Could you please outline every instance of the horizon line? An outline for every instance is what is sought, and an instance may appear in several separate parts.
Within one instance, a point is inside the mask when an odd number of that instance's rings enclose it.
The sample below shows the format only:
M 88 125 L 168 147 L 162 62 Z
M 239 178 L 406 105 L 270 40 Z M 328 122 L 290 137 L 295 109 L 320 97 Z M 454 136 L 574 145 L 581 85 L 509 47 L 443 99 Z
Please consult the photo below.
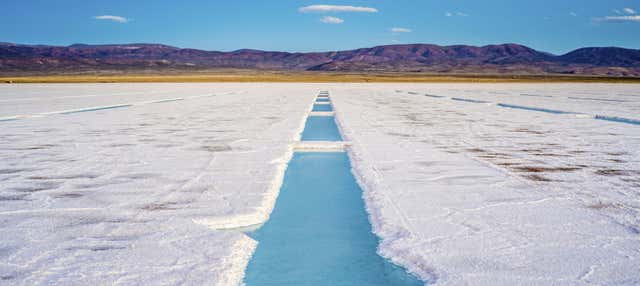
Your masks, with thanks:
M 383 44 L 354 48 L 326 50 L 311 50 L 303 51 L 281 50 L 273 50 L 254 48 L 242 48 L 230 50 L 222 50 L 188 47 L 152 42 L 105 43 L 94 44 L 88 43 L 56 44 L 35 44 L 0 41 L 0 45 L 5 44 L 19 46 L 33 46 L 56 47 L 71 47 L 76 45 L 97 46 L 122 46 L 145 45 L 153 45 L 164 46 L 179 49 L 190 49 L 211 52 L 221 52 L 228 53 L 246 50 L 265 52 L 276 52 L 296 54 L 322 53 L 333 52 L 351 51 L 355 50 L 389 46 L 429 45 L 443 47 L 450 47 L 461 46 L 476 47 L 480 48 L 484 47 L 493 46 L 516 45 L 525 47 L 540 52 L 558 56 L 564 55 L 580 49 L 593 48 L 617 48 L 633 50 L 640 50 L 640 49 L 621 46 L 609 45 L 611 46 L 584 46 L 575 48 L 559 54 L 538 49 L 532 47 L 527 45 L 513 42 L 498 43 L 481 45 L 465 44 L 449 44 L 445 45 L 439 44 L 419 42 L 413 43 L 399 43 Z

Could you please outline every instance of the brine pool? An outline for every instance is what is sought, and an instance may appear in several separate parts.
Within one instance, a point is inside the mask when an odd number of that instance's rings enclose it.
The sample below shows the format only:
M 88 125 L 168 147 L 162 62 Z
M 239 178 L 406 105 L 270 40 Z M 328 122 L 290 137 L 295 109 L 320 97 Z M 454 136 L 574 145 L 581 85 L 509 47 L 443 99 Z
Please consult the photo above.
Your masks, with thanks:
M 302 141 L 342 141 L 341 135 L 338 129 L 333 116 L 309 116 L 306 121 L 304 130 L 302 134 Z
M 246 271 L 245 284 L 249 286 L 257 285 L 424 285 L 419 280 L 405 271 L 377 254 L 378 238 L 372 232 L 362 197 L 362 191 L 352 175 L 349 159 L 346 152 L 320 153 L 295 153 L 287 169 L 277 202 L 269 220 L 258 230 L 250 234 L 259 243 Z
M 317 112 L 328 112 L 333 111 L 333 109 L 331 105 L 327 104 L 314 104 L 313 107 L 312 111 Z
M 373 234 L 362 196 L 362 191 L 351 172 L 351 166 L 347 152 L 296 152 L 289 163 L 275 207 L 268 221 L 259 229 L 248 234 L 258 241 L 258 246 L 248 265 L 245 276 L 245 285 L 383 285 L 424 285 L 417 278 L 377 254 L 378 237 Z M 303 141 L 342 141 L 333 116 L 309 116 L 302 137 Z

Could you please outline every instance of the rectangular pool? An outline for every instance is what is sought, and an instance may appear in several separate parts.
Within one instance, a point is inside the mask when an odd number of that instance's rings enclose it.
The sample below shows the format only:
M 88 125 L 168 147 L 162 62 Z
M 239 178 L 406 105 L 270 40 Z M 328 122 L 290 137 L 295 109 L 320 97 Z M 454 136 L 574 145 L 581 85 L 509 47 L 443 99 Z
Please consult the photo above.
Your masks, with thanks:
M 333 111 L 333 109 L 331 105 L 321 104 L 314 104 L 313 107 L 312 111 L 317 112 L 328 112 Z
M 304 130 L 302 134 L 301 141 L 342 141 L 342 138 L 335 121 L 335 118 L 332 116 L 309 116 L 307 119 Z
M 258 230 L 250 234 L 259 243 L 246 271 L 245 284 L 249 286 L 298 285 L 424 285 L 419 280 L 402 269 L 377 254 L 378 239 L 372 232 L 362 197 L 362 191 L 352 175 L 350 162 L 346 153 L 295 153 L 287 168 L 282 187 L 273 212 L 267 222 Z

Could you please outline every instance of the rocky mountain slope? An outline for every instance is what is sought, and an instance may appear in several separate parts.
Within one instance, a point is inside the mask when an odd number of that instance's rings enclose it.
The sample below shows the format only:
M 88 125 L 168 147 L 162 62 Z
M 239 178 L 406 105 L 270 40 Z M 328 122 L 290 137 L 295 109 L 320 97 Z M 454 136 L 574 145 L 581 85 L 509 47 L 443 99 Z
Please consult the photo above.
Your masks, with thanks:
M 640 76 L 640 50 L 611 47 L 595 48 L 583 48 L 559 56 L 539 51 L 517 44 L 490 45 L 480 47 L 463 45 L 445 46 L 426 44 L 393 45 L 334 52 L 300 53 L 276 52 L 244 49 L 230 52 L 207 51 L 192 49 L 184 49 L 158 44 L 94 45 L 79 44 L 68 46 L 23 45 L 7 43 L 0 43 L 0 73 L 7 74 L 22 72 L 50 73 L 61 72 L 119 70 L 119 71 L 176 69 L 195 70 L 226 68 L 309 71 L 368 72 L 405 72 L 460 73 L 523 74 L 563 74 L 629 76 Z

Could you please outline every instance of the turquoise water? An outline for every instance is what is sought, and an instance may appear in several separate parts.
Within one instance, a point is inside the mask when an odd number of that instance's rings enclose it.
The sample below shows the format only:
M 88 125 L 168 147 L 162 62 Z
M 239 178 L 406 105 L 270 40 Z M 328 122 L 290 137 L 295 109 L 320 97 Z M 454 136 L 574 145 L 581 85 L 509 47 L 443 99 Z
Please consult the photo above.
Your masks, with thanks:
M 333 111 L 333 110 L 331 105 L 324 105 L 314 104 L 313 107 L 312 111 L 317 112 L 326 112 Z
M 64 114 L 69 114 L 80 113 L 96 111 L 113 109 L 130 107 L 133 105 L 131 104 L 124 104 L 120 105 L 115 105 L 111 106 L 97 107 L 84 109 L 74 110 L 63 112 L 61 113 Z
M 452 100 L 475 103 L 488 103 L 490 102 L 486 101 L 470 99 L 454 97 L 450 99 Z
M 549 109 L 544 108 L 532 107 L 517 105 L 498 103 L 497 106 L 508 108 L 519 109 L 532 111 L 536 111 L 549 113 L 556 114 L 576 114 L 573 112 L 569 112 L 557 110 Z
M 328 98 L 318 97 L 316 100 L 316 102 L 328 102 L 331 100 Z
M 357 184 L 351 172 L 350 162 L 346 153 L 295 153 L 287 169 L 277 202 L 269 220 L 258 230 L 250 234 L 259 244 L 247 268 L 245 282 L 247 286 L 296 285 L 422 285 L 423 283 L 377 254 L 378 239 L 372 232 L 362 198 L 362 191 Z
M 333 116 L 309 116 L 306 121 L 304 130 L 301 137 L 301 141 L 342 141 L 342 138 L 337 126 L 335 120 Z
M 618 117 L 607 116 L 597 115 L 593 118 L 600 120 L 610 121 L 615 122 L 631 124 L 636 125 L 640 125 L 640 120 L 638 119 L 634 119 Z

